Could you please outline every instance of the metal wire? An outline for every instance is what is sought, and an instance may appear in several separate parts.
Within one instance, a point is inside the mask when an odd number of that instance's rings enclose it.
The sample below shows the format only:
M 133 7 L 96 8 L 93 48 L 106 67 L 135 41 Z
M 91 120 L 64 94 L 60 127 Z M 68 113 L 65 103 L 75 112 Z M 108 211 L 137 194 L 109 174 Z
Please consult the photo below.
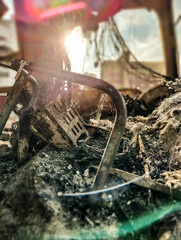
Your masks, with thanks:
M 58 193 L 58 197 L 77 197 L 88 196 L 93 195 L 100 194 L 111 191 L 119 189 L 129 185 L 136 182 L 137 181 L 141 179 L 145 178 L 145 174 L 135 179 L 128 182 L 116 185 L 112 187 L 110 187 L 103 189 L 92 191 L 86 192 L 70 193 L 64 194 Z

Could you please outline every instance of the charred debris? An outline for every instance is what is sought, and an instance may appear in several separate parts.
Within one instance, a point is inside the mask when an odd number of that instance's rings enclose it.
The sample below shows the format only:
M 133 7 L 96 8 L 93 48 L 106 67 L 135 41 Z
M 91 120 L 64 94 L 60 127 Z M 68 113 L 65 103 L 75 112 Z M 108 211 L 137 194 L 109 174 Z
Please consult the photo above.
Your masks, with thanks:
M 88 76 L 71 72 L 69 62 L 65 53 L 57 40 L 61 35 L 59 18 L 45 20 L 43 24 L 36 23 L 30 24 L 17 20 L 17 30 L 19 39 L 25 39 L 30 36 L 30 43 L 27 48 L 26 42 L 20 41 L 21 49 L 25 59 L 15 59 L 11 61 L 11 66 L 3 65 L 16 71 L 15 84 L 11 87 L 0 90 L 8 94 L 0 115 L 0 239 L 34 240 L 81 239 L 153 239 L 168 240 L 181 238 L 180 222 L 181 174 L 180 166 L 181 150 L 180 146 L 181 116 L 181 81 L 178 77 L 176 45 L 170 0 L 160 1 L 132 1 L 123 3 L 122 9 L 145 7 L 149 10 L 153 8 L 159 17 L 160 27 L 163 38 L 163 44 L 167 76 L 162 75 L 142 65 L 132 53 L 125 42 L 113 17 L 109 16 L 106 20 L 101 18 L 101 12 L 91 18 L 85 25 L 95 32 L 93 38 L 88 41 L 94 48 L 96 59 L 93 65 L 97 66 L 102 63 L 107 43 L 111 41 L 113 55 L 122 56 L 127 72 L 141 82 L 152 86 L 146 91 L 142 92 L 137 89 L 116 90 L 112 85 L 103 80 Z M 23 1 L 15 1 L 16 14 L 23 18 L 27 13 Z M 84 30 L 85 11 L 74 15 L 75 25 L 81 23 Z M 9 127 L 9 118 L 13 111 L 18 119 Z M 101 29 L 97 29 L 99 19 L 105 21 Z M 120 1 L 104 1 L 110 4 Z M 116 12 L 121 10 L 118 3 Z M 40 44 L 30 44 L 38 40 Z M 67 19 L 73 19 L 69 13 Z M 63 70 L 63 62 L 67 69 Z M 36 51 L 35 46 L 41 48 Z
M 47 234 L 60 234 L 59 226 L 63 227 L 62 232 L 71 239 L 72 234 L 75 230 L 84 235 L 87 229 L 102 226 L 107 238 L 118 238 L 126 235 L 130 238 L 139 239 L 140 235 L 134 232 L 134 224 L 130 222 L 132 234 L 121 229 L 119 233 L 118 228 L 106 231 L 107 224 L 112 226 L 139 216 L 135 208 L 150 210 L 160 202 L 169 198 L 170 205 L 173 199 L 177 200 L 181 199 L 180 188 L 180 130 L 181 108 L 181 83 L 179 79 L 166 79 L 159 84 L 145 92 L 135 97 L 128 95 L 122 96 L 115 88 L 102 80 L 62 70 L 58 73 L 46 71 L 42 68 L 37 68 L 32 63 L 19 59 L 14 59 L 10 67 L 17 71 L 15 83 L 9 93 L 5 104 L 0 114 L 1 137 L 1 204 L 3 224 L 1 222 L 2 234 L 6 237 L 17 235 L 20 240 L 23 231 L 29 240 L 30 235 L 38 239 Z M 93 104 L 80 97 L 75 101 L 78 90 L 75 94 L 72 90 L 76 84 L 84 85 L 95 89 L 99 96 Z M 38 81 L 32 76 L 35 70 L 48 75 L 54 84 L 53 90 L 49 89 L 49 83 L 40 88 Z M 18 115 L 19 121 L 12 124 L 11 128 L 5 127 L 12 110 Z M 93 233 L 89 233 L 91 239 L 100 234 L 93 229 Z M 160 222 L 160 236 L 166 233 Z M 12 220 L 10 225 L 5 217 L 6 213 Z M 27 221 L 21 228 L 22 216 Z M 151 238 L 155 233 L 153 228 L 149 233 Z M 31 223 L 36 235 L 32 234 L 30 228 Z M 70 81 L 69 88 L 65 90 L 66 83 Z M 88 110 L 84 111 L 85 105 L 89 106 Z M 13 226 L 13 230 L 9 234 L 9 229 Z M 81 232 L 81 225 L 86 228 Z M 65 205 L 65 197 L 69 201 Z M 176 223 L 172 228 L 178 228 Z M 145 232 L 140 233 L 144 236 Z

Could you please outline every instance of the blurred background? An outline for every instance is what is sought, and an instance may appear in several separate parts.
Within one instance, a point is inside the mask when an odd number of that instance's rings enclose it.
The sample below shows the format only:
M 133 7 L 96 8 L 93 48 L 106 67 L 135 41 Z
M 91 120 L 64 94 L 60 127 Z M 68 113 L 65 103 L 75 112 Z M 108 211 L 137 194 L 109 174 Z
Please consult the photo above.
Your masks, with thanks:
M 71 71 L 101 78 L 113 84 L 117 89 L 132 88 L 139 88 L 142 92 L 154 84 L 154 74 L 141 71 L 138 73 L 137 69 L 141 69 L 143 65 L 161 74 L 168 75 L 172 77 L 178 77 L 181 60 L 181 0 L 170 0 L 140 1 L 142 0 L 117 1 L 105 0 L 93 1 L 41 0 L 34 1 L 22 0 L 1 0 L 0 38 L 0 58 L 1 62 L 9 63 L 12 58 L 19 57 L 46 65 L 47 61 L 49 67 L 56 69 L 56 57 L 60 55 L 63 60 L 65 66 L 67 66 L 66 59 L 68 57 L 71 67 Z M 6 68 L 0 67 L 0 86 L 13 86 L 15 72 Z M 58 44 L 60 44 L 60 51 L 59 49 Z

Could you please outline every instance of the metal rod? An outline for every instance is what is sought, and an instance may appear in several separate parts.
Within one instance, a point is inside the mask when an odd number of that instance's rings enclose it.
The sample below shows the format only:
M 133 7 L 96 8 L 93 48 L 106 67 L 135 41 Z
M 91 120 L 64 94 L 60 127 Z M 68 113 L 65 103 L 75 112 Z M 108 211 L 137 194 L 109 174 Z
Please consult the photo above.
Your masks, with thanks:
M 95 178 L 94 181 L 93 187 L 96 189 L 100 189 L 105 186 L 104 185 L 106 181 L 114 161 L 115 156 L 120 144 L 121 139 L 123 134 L 126 122 L 127 114 L 125 102 L 123 98 L 119 92 L 110 84 L 100 79 L 79 74 L 67 72 L 61 69 L 59 79 L 60 77 L 69 81 L 75 82 L 81 84 L 94 88 L 101 90 L 108 94 L 110 96 L 114 103 L 116 108 L 116 115 L 114 127 L 111 132 L 103 155 Z
M 107 187 L 103 189 L 96 190 L 87 192 L 83 192 L 67 193 L 61 193 L 61 192 L 57 194 L 59 198 L 60 197 L 80 197 L 85 196 L 98 195 L 103 193 L 112 191 L 117 190 L 119 190 L 121 188 L 126 187 L 131 184 L 136 184 L 138 180 L 139 181 L 145 179 L 146 179 L 144 174 L 143 176 L 139 176 L 136 178 L 127 182 L 112 186 L 113 187 Z
M 68 72 L 69 71 L 60 70 L 58 73 L 56 72 L 47 71 L 47 69 L 37 68 L 34 65 L 33 70 L 34 70 L 50 76 L 51 77 L 55 77 L 59 80 L 65 80 L 69 82 L 73 82 L 84 85 L 101 90 L 108 94 L 111 98 L 116 108 L 116 114 L 114 127 L 111 132 L 103 155 L 94 181 L 94 186 L 93 184 L 94 189 L 101 189 L 104 185 L 108 177 L 111 168 L 113 164 L 116 153 L 119 147 L 120 143 L 124 130 L 126 122 L 127 114 L 125 102 L 121 94 L 110 84 L 100 79 L 76 73 Z
M 55 77 L 60 81 L 64 80 L 69 82 L 73 82 L 84 85 L 94 88 L 98 89 L 108 94 L 113 101 L 116 108 L 116 115 L 115 120 L 114 127 L 111 132 L 103 155 L 96 175 L 94 181 L 93 185 L 94 189 L 101 189 L 104 185 L 108 177 L 111 168 L 113 164 L 116 153 L 119 147 L 120 143 L 124 130 L 126 122 L 127 114 L 125 102 L 121 94 L 110 84 L 100 79 L 80 74 L 62 70 L 58 72 L 47 71 L 47 69 L 39 68 L 33 66 L 32 70 L 36 71 L 51 77 Z M 15 64 L 15 67 L 18 68 L 18 64 Z M 26 70 L 22 70 L 25 72 L 28 72 Z M 15 68 L 12 66 L 13 70 Z

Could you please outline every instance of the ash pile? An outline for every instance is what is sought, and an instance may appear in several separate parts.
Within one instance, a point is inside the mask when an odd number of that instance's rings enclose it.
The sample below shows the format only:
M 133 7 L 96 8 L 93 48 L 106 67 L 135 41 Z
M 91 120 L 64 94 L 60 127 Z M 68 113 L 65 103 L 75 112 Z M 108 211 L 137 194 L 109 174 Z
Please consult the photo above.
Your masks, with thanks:
M 85 76 L 62 72 L 63 80 L 54 83 L 51 92 L 49 83 L 40 89 L 37 81 L 30 74 L 27 67 L 27 62 L 22 61 L 18 66 L 16 81 L 0 114 L 1 124 L 0 183 L 0 239 L 175 239 L 179 239 L 181 234 L 180 227 L 180 207 L 181 189 L 180 153 L 181 101 L 180 80 L 164 81 L 159 85 L 136 97 L 124 96 L 128 116 L 124 130 L 125 114 L 122 104 L 120 113 L 113 97 L 112 101 L 105 93 L 109 93 L 106 87 L 101 90 L 99 79 L 93 86 L 93 79 Z M 63 88 L 66 81 L 73 79 L 78 82 L 83 82 L 84 77 L 92 87 L 100 89 L 94 91 L 94 98 L 88 101 L 85 96 L 89 94 L 90 89 L 85 92 L 74 91 L 75 87 L 72 83 L 71 98 Z M 19 116 L 19 121 L 12 124 L 11 128 L 4 127 L 12 110 Z M 119 146 L 110 149 L 110 144 Z

